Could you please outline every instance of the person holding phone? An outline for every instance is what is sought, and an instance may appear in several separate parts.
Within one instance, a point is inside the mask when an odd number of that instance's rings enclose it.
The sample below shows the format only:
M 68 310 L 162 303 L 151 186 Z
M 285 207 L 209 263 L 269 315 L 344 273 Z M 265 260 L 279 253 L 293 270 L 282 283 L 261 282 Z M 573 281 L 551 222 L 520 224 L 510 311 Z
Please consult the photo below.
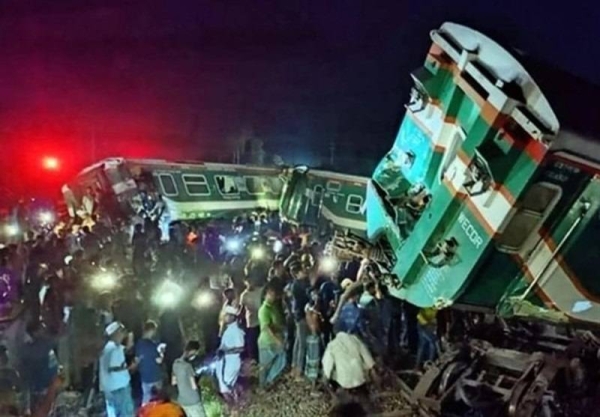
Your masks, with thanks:
M 149 320 L 144 325 L 142 338 L 136 343 L 135 350 L 135 355 L 139 361 L 139 371 L 141 380 L 142 394 L 142 405 L 147 404 L 151 399 L 152 389 L 160 390 L 162 387 L 162 366 L 166 344 L 160 344 L 155 340 L 158 326 L 154 321 Z
M 177 401 L 185 412 L 187 417 L 206 417 L 206 415 L 196 380 L 196 376 L 191 362 L 197 355 L 200 349 L 200 345 L 198 341 L 188 341 L 185 347 L 183 355 L 174 362 L 173 367 L 172 385 L 177 387 L 178 396 Z
M 108 325 L 105 330 L 107 341 L 102 351 L 99 361 L 99 378 L 100 388 L 104 393 L 106 405 L 107 417 L 130 417 L 134 416 L 134 405 L 131 393 L 131 381 L 130 372 L 136 369 L 138 364 L 137 357 L 131 365 L 127 364 L 125 356 L 125 347 L 123 343 L 126 338 L 131 339 L 127 334 L 123 325 L 119 322 L 115 321 Z M 130 339 L 127 343 L 131 343 Z

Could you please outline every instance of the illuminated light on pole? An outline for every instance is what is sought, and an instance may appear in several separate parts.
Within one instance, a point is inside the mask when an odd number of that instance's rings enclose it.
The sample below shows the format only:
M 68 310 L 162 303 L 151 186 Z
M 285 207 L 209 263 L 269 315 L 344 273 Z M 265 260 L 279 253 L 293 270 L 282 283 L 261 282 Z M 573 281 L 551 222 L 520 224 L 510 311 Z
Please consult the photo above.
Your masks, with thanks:
M 48 170 L 53 171 L 58 170 L 60 166 L 60 162 L 59 161 L 56 157 L 48 156 L 44 158 L 42 162 L 43 166 L 46 170 Z

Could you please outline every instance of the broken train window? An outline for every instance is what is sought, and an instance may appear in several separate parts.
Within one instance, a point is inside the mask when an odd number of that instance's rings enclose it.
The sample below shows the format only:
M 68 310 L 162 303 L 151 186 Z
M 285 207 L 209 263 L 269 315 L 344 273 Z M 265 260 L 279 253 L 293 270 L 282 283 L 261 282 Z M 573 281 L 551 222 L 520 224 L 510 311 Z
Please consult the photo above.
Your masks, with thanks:
M 236 177 L 232 176 L 224 175 L 216 175 L 215 180 L 216 184 L 221 194 L 226 195 L 235 195 L 239 194 L 239 189 L 236 183 Z
M 414 113 L 419 112 L 425 109 L 428 103 L 429 98 L 427 93 L 421 88 L 416 85 L 412 87 L 410 95 L 410 101 L 406 107 Z
M 476 196 L 487 192 L 492 186 L 494 181 L 487 161 L 476 151 L 474 156 L 466 170 L 464 186 L 470 196 Z
M 401 198 L 389 200 L 395 205 L 397 222 L 401 234 L 403 238 L 407 238 L 416 223 L 431 200 L 431 195 L 427 189 L 423 184 L 415 184 Z
M 454 237 L 450 237 L 441 241 L 436 244 L 432 251 L 424 251 L 423 255 L 427 263 L 433 267 L 438 268 L 451 264 L 455 260 L 457 252 L 458 246 L 458 241 Z

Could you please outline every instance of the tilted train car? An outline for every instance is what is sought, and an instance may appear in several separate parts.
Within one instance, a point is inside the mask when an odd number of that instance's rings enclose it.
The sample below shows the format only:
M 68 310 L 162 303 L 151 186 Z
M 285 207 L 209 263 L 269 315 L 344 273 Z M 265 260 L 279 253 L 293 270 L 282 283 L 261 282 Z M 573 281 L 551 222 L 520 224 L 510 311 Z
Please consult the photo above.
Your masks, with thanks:
M 599 267 L 600 185 L 598 174 L 600 151 L 598 141 L 581 133 L 587 126 L 561 126 L 562 120 L 568 120 L 568 111 L 555 116 L 554 107 L 528 71 L 509 53 L 495 42 L 478 32 L 457 24 L 447 23 L 431 33 L 433 42 L 423 66 L 413 73 L 414 89 L 394 145 L 375 170 L 367 191 L 366 213 L 368 237 L 383 249 L 395 281 L 391 293 L 420 307 L 450 306 L 560 321 L 574 321 L 600 325 L 600 286 L 595 274 Z M 575 100 L 572 104 L 559 103 L 573 113 L 580 113 Z M 555 90 L 569 90 L 560 79 L 553 79 Z M 594 104 L 584 101 L 582 107 Z
M 73 216 L 88 189 L 106 192 L 117 199 L 121 208 L 130 212 L 140 203 L 140 194 L 144 192 L 159 194 L 165 204 L 164 220 L 168 222 L 184 220 L 231 217 L 257 209 L 277 210 L 283 183 L 277 168 L 272 168 L 214 163 L 202 163 L 172 162 L 163 160 L 111 158 L 99 162 L 85 169 L 70 183 L 63 187 L 63 193 Z
M 280 215 L 283 220 L 295 225 L 308 228 L 323 233 L 342 232 L 364 237 L 366 232 L 366 223 L 364 213 L 365 194 L 368 178 L 326 171 L 309 169 L 301 166 L 290 170 L 287 176 L 279 207 Z

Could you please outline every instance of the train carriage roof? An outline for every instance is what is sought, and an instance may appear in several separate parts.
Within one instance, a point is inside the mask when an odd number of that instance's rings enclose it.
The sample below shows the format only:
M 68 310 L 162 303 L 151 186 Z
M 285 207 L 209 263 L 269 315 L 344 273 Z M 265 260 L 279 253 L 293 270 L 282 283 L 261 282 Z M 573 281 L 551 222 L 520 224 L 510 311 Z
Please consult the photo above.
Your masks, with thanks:
M 190 169 L 203 167 L 209 170 L 222 171 L 229 171 L 234 172 L 238 170 L 270 173 L 281 170 L 276 167 L 267 167 L 248 165 L 239 165 L 222 163 L 183 161 L 171 161 L 159 159 L 142 159 L 115 157 L 101 160 L 83 169 L 77 176 L 84 175 L 96 169 L 109 165 L 129 164 L 159 169 Z
M 572 155 L 577 162 L 600 168 L 600 86 L 587 81 L 560 69 L 534 59 L 528 55 L 520 54 L 518 58 L 528 70 L 548 99 L 560 123 L 561 128 L 557 137 L 551 145 L 551 150 L 556 153 Z
M 446 33 L 452 38 L 455 47 L 479 52 L 477 61 L 486 71 L 510 84 L 518 83 L 523 89 L 527 84 L 543 94 L 541 101 L 537 93 L 530 95 L 538 114 L 546 114 L 546 119 L 551 120 L 554 114 L 560 126 L 558 134 L 552 142 L 551 150 L 564 156 L 570 155 L 579 163 L 600 169 L 600 86 L 589 82 L 512 48 L 506 48 L 500 45 L 508 46 L 511 42 L 506 42 L 503 34 L 491 32 L 490 38 L 473 29 L 452 23 L 444 23 L 438 32 Z
M 345 182 L 350 182 L 362 184 L 366 184 L 369 180 L 369 178 L 365 177 L 335 172 L 330 171 L 314 170 L 309 170 L 309 175 L 313 175 L 318 177 L 322 177 L 331 180 L 335 180 Z

